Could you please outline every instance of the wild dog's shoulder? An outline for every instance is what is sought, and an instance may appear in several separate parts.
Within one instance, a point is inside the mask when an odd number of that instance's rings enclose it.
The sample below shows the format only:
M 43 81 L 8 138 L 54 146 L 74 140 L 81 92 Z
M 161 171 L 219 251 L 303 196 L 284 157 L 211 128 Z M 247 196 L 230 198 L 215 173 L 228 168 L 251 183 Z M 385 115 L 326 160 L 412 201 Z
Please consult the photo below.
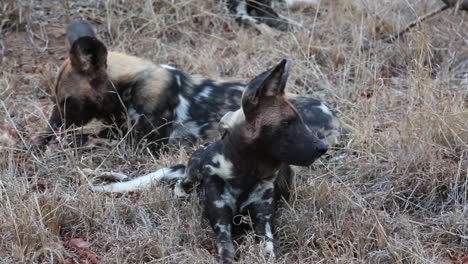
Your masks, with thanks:
M 149 60 L 134 56 L 118 52 L 108 52 L 108 64 L 107 73 L 112 81 L 118 84 L 123 83 L 127 85 L 132 82 L 140 82 L 148 88 L 156 88 L 158 91 L 165 87 L 176 75 L 174 71 L 178 72 L 175 68 L 162 64 L 156 64 Z
M 158 65 L 148 60 L 138 57 L 123 53 L 119 52 L 113 51 L 109 52 L 107 57 L 108 73 L 111 77 L 111 79 L 116 79 L 122 76 L 127 76 L 141 72 L 150 69 L 158 67 Z
M 222 144 L 219 140 L 200 148 L 195 151 L 190 158 L 188 165 L 188 169 L 190 173 L 196 172 L 204 176 L 217 176 L 224 180 L 228 180 L 234 178 L 234 166 L 231 160 L 223 153 Z

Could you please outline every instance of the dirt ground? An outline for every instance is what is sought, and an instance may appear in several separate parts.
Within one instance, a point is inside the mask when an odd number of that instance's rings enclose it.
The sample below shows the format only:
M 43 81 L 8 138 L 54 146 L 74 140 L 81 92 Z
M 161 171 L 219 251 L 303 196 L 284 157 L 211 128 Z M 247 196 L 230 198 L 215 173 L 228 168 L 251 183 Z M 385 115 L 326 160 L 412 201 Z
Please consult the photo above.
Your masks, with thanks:
M 149 191 L 120 194 L 96 194 L 89 189 L 92 180 L 79 172 L 85 168 L 120 171 L 136 177 L 161 167 L 186 162 L 191 150 L 174 148 L 158 157 L 128 142 L 105 146 L 75 148 L 64 145 L 56 145 L 41 153 L 30 152 L 34 137 L 45 128 L 50 113 L 55 80 L 61 62 L 69 55 L 64 28 L 72 18 L 84 18 L 96 24 L 99 37 L 109 49 L 128 53 L 209 77 L 245 81 L 285 58 L 292 60 L 292 73 L 287 88 L 292 92 L 327 100 L 332 105 L 350 134 L 337 150 L 329 152 L 333 158 L 323 159 L 310 168 L 298 168 L 294 199 L 279 209 L 275 234 L 277 241 L 277 263 L 468 263 L 468 12 L 449 9 L 413 29 L 392 44 L 378 42 L 367 50 L 361 50 L 362 45 L 394 33 L 418 17 L 442 5 L 440 0 L 323 0 L 313 4 L 278 8 L 278 12 L 304 25 L 289 32 L 240 27 L 229 16 L 222 3 L 210 0 L 186 0 L 26 1 L 2 0 L 0 7 L 0 263 L 216 263 L 213 233 L 203 217 L 195 196 L 189 201 L 173 199 L 171 185 L 155 185 Z M 237 239 L 239 263 L 268 263 L 263 247 L 256 243 L 252 232 Z

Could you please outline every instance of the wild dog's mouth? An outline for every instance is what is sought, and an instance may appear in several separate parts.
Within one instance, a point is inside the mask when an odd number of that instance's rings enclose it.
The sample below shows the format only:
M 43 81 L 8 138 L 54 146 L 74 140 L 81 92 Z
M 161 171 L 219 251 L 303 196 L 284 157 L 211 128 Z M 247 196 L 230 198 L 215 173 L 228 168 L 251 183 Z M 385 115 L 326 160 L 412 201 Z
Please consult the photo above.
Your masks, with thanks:
M 302 160 L 296 160 L 292 161 L 289 163 L 287 164 L 299 166 L 303 166 L 306 167 L 312 165 L 321 155 L 319 155 L 312 158 L 306 158 Z
M 315 162 L 318 158 L 318 157 L 312 160 L 310 160 L 296 161 L 289 164 L 291 165 L 302 166 L 307 167 L 313 164 L 313 162 Z
M 296 148 L 292 148 L 281 151 L 277 153 L 277 156 L 281 161 L 291 165 L 302 166 L 309 166 L 324 154 L 328 151 L 328 147 L 326 144 L 320 142 L 316 144 L 310 145 L 304 144 Z

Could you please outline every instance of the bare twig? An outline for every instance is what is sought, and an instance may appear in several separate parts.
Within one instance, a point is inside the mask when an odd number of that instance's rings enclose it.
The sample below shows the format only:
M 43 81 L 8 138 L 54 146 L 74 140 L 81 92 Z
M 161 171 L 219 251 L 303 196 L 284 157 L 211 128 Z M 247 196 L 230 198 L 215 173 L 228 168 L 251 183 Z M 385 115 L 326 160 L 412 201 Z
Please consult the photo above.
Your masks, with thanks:
M 425 15 L 420 17 L 412 22 L 405 28 L 397 33 L 386 37 L 381 40 L 383 42 L 387 43 L 391 43 L 402 36 L 404 34 L 410 30 L 410 29 L 428 19 L 444 11 L 449 8 L 451 8 L 447 5 L 444 5 L 433 11 Z
M 383 42 L 384 43 L 392 43 L 396 40 L 398 39 L 412 28 L 426 20 L 444 11 L 449 8 L 451 7 L 447 5 L 444 5 L 433 11 L 429 13 L 418 18 L 409 24 L 403 29 L 396 33 L 388 36 L 384 38 L 377 41 L 372 42 L 366 45 L 363 45 L 362 50 L 367 50 L 379 43 Z

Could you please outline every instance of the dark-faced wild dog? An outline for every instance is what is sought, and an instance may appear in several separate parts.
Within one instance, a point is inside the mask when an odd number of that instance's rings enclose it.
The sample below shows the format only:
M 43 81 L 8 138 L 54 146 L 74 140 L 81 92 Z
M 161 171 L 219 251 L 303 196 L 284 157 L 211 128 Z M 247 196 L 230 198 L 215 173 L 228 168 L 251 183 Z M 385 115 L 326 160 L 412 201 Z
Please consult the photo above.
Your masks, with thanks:
M 288 188 L 279 185 L 283 184 L 292 177 L 292 171 L 289 165 L 308 166 L 327 151 L 327 146 L 308 129 L 300 115 L 286 97 L 285 88 L 290 64 L 285 60 L 278 65 L 251 80 L 241 98 L 241 109 L 227 113 L 220 122 L 224 132 L 220 139 L 195 151 L 190 158 L 186 170 L 183 165 L 158 170 L 152 174 L 153 180 L 178 180 L 175 189 L 175 194 L 180 197 L 185 197 L 194 186 L 199 184 L 199 193 L 206 216 L 215 233 L 218 253 L 224 263 L 232 262 L 235 255 L 235 247 L 232 239 L 233 217 L 239 214 L 250 215 L 255 233 L 264 239 L 266 251 L 274 257 L 273 224 L 277 200 Z M 116 184 L 135 186 L 133 181 Z M 95 186 L 96 190 L 102 190 L 111 186 Z
M 98 119 L 117 128 L 125 134 L 131 129 L 140 141 L 145 140 L 149 145 L 174 144 L 193 142 L 199 139 L 204 140 L 218 136 L 217 124 L 224 113 L 238 109 L 241 95 L 246 85 L 238 82 L 224 82 L 193 76 L 166 65 L 158 65 L 144 59 L 116 52 L 108 52 L 104 44 L 97 39 L 91 24 L 82 20 L 75 20 L 68 27 L 67 32 L 68 40 L 71 45 L 68 59 L 63 63 L 56 82 L 54 106 L 48 125 L 48 132 L 39 137 L 39 144 L 46 145 L 59 129 L 67 128 L 73 125 L 80 127 L 94 119 Z M 293 96 L 289 99 L 299 112 L 307 126 L 329 145 L 336 144 L 340 131 L 340 123 L 325 102 L 302 96 Z M 99 136 L 107 136 L 106 129 Z

